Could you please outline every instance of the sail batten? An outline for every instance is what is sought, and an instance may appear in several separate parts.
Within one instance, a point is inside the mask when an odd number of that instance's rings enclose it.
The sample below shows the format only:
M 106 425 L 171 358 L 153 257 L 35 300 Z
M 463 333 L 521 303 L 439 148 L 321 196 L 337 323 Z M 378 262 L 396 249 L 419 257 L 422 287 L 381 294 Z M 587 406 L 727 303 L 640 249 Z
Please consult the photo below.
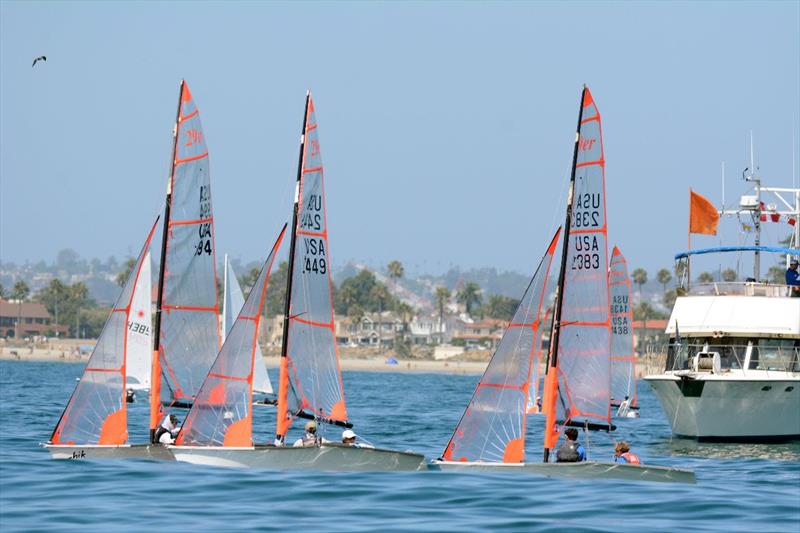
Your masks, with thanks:
M 150 259 L 149 248 L 158 218 L 149 232 L 141 251 L 103 328 L 85 369 L 51 437 L 51 444 L 74 444 L 123 445 L 128 439 L 126 391 L 126 370 L 127 358 L 134 334 L 130 319 L 132 311 L 137 313 L 145 300 L 149 306 L 149 281 L 140 284 L 142 278 L 150 276 L 150 267 L 144 263 Z
M 540 262 L 523 296 L 511 322 L 507 328 L 444 452 L 443 459 L 450 461 L 479 461 L 516 463 L 524 461 L 526 418 L 534 357 L 538 349 L 535 344 L 539 337 L 543 304 L 550 267 L 560 232 L 560 228 L 554 236 L 546 253 Z
M 263 365 L 257 339 L 273 262 L 286 230 L 285 225 L 268 256 L 251 291 L 226 335 L 225 341 L 196 397 L 176 441 L 178 445 L 199 446 L 252 446 L 252 401 L 255 372 L 258 364 Z

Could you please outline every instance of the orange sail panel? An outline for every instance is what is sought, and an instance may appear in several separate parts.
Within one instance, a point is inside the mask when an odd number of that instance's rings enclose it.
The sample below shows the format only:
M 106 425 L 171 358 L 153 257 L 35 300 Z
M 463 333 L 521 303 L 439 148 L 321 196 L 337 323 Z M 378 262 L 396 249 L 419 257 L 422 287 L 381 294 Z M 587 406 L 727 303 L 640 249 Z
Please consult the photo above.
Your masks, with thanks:
M 127 443 L 126 365 L 128 345 L 132 334 L 132 302 L 150 296 L 140 294 L 142 289 L 147 290 L 150 284 L 142 282 L 141 277 L 150 274 L 150 268 L 143 268 L 145 261 L 149 261 L 149 247 L 157 222 L 150 231 L 134 266 L 103 328 L 85 369 L 51 437 L 51 444 L 72 444 L 119 445 Z
M 287 396 L 287 408 L 292 414 L 303 410 L 318 417 L 339 421 L 347 420 L 338 350 L 335 340 L 333 304 L 323 171 L 314 105 L 309 94 L 298 196 L 295 259 L 291 267 L 292 283 L 287 351 L 289 388 Z
M 637 405 L 635 368 L 636 362 L 633 340 L 633 323 L 631 293 L 631 283 L 628 273 L 627 262 L 616 245 L 612 252 L 609 274 L 609 282 L 611 301 L 610 313 L 611 317 L 611 398 L 612 404 L 618 404 L 628 398 L 632 407 Z
M 256 364 L 262 364 L 257 339 L 273 261 L 285 232 L 285 225 L 267 258 L 249 295 L 230 330 L 220 351 L 188 414 L 176 441 L 178 445 L 201 446 L 225 446 L 244 447 L 252 445 L 252 412 L 253 378 Z
M 548 275 L 560 232 L 560 228 L 554 236 L 526 290 L 512 320 L 509 324 L 478 385 L 469 404 L 445 450 L 443 458 L 449 461 L 477 461 L 518 463 L 524 461 L 526 422 L 526 411 L 534 356 L 537 351 L 535 343 L 542 325 L 540 320 Z
M 176 130 L 177 138 L 170 189 L 170 209 L 164 273 L 160 339 L 160 382 L 161 400 L 163 404 L 191 403 L 217 355 L 220 345 L 214 236 L 208 152 L 198 110 L 188 87 L 184 81 Z
M 591 419 L 610 424 L 610 328 L 606 208 L 603 140 L 600 114 L 588 88 L 584 88 L 582 117 L 579 131 L 571 216 L 565 268 L 558 346 L 558 359 L 559 375 L 557 412 L 559 421 L 583 421 Z

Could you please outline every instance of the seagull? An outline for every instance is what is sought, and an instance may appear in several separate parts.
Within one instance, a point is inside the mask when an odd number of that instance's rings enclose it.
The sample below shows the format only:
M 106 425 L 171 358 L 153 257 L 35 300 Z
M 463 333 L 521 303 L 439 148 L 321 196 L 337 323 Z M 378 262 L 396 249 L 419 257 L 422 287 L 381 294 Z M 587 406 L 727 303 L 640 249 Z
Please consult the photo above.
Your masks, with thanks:
M 37 57 L 33 60 L 32 67 L 35 66 L 38 61 L 47 61 L 46 56 L 42 55 L 44 56 Z

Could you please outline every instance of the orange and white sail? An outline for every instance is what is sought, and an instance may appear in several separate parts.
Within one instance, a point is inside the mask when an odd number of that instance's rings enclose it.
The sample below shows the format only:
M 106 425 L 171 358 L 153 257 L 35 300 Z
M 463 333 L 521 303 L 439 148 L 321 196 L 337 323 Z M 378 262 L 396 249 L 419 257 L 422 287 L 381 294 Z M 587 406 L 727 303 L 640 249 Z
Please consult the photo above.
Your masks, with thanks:
M 153 379 L 158 381 L 156 388 L 162 404 L 190 404 L 204 380 L 220 348 L 214 232 L 208 151 L 197 106 L 186 83 L 182 81 L 175 135 L 174 155 L 167 197 L 169 216 L 165 223 L 165 251 L 161 292 L 159 353 Z M 158 421 L 157 408 L 150 422 Z
M 542 307 L 550 268 L 560 233 L 560 228 L 555 234 L 525 292 L 519 305 L 481 379 L 468 406 L 446 448 L 442 458 L 448 461 L 477 461 L 518 463 L 524 461 L 525 455 L 526 411 L 530 390 L 534 358 L 538 350 L 536 343 L 542 329 Z
M 50 444 L 89 445 L 123 445 L 128 439 L 126 390 L 127 386 L 126 371 L 129 351 L 137 341 L 139 333 L 131 324 L 139 324 L 137 315 L 144 300 L 149 300 L 149 246 L 157 221 L 149 233 L 133 268 L 103 328 L 85 369 L 50 439 Z
M 631 291 L 631 282 L 628 272 L 627 263 L 619 248 L 615 246 L 612 251 L 609 274 L 611 329 L 611 403 L 619 405 L 628 398 L 631 406 L 637 406 L 635 366 L 636 362 L 633 339 L 633 321 Z
M 543 315 L 541 319 L 541 324 L 537 331 L 537 335 L 534 344 L 534 355 L 529 397 L 527 408 L 527 414 L 542 414 L 542 385 L 543 379 L 542 364 L 545 353 L 542 346 L 543 342 L 543 333 L 547 330 L 547 326 L 551 319 L 551 308 L 548 308 L 543 311 Z
M 151 266 L 151 255 L 149 251 L 142 264 L 138 281 L 135 288 L 128 320 L 128 329 L 126 373 L 126 385 L 128 389 L 137 390 L 149 389 L 151 380 L 151 359 L 153 351 L 152 318 L 152 289 Z
M 223 446 L 244 447 L 252 445 L 252 405 L 254 381 L 257 365 L 263 364 L 257 340 L 269 282 L 269 278 L 274 259 L 286 229 L 285 225 L 264 264 L 256 281 L 230 330 L 220 351 L 188 414 L 176 441 L 178 445 L 199 446 Z
M 296 193 L 296 221 L 292 237 L 293 258 L 290 265 L 291 289 L 286 295 L 289 299 L 288 316 L 288 328 L 281 369 L 278 400 L 278 435 L 285 435 L 293 417 L 301 411 L 310 416 L 336 422 L 346 422 L 348 417 L 344 397 L 338 350 L 336 343 L 332 294 L 332 285 L 323 166 L 320 153 L 318 129 L 313 100 L 309 92 L 307 96 L 299 174 Z
M 605 176 L 605 164 L 600 113 L 589 90 L 586 86 L 583 90 L 571 200 L 571 214 L 567 238 L 562 291 L 558 341 L 558 401 L 556 407 L 559 421 L 577 423 L 589 422 L 610 425 L 610 327 Z

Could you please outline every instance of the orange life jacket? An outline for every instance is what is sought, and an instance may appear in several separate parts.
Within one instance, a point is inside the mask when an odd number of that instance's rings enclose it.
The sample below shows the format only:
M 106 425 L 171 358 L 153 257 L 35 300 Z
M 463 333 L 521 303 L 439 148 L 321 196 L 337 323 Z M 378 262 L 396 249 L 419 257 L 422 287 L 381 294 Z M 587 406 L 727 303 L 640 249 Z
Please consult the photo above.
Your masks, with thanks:
M 626 462 L 630 464 L 641 464 L 641 462 L 637 455 L 634 454 L 629 452 L 627 452 L 620 455 L 620 456 L 625 459 Z

